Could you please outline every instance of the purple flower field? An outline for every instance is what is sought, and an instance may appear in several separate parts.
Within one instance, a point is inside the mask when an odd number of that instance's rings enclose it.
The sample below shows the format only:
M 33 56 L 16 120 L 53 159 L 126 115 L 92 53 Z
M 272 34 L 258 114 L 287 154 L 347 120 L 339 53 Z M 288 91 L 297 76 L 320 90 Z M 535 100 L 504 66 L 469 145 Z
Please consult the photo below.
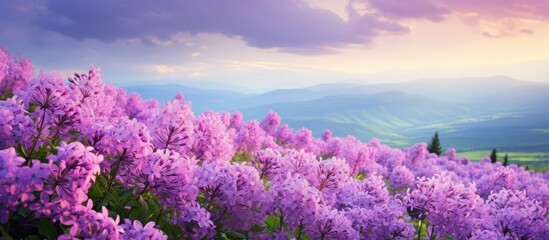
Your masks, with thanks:
M 42 72 L 35 75 L 30 59 L 14 58 L 5 49 L 0 49 L 0 230 L 2 239 L 487 239 L 547 239 L 549 235 L 549 174 L 530 171 L 516 165 L 504 166 L 487 158 L 475 162 L 456 155 L 455 149 L 450 149 L 440 156 L 428 152 L 426 143 L 418 143 L 407 148 L 392 148 L 375 139 L 363 143 L 354 137 L 334 137 L 328 129 L 317 139 L 309 129 L 290 129 L 275 112 L 268 112 L 263 120 L 243 121 L 242 113 L 218 112 L 193 113 L 191 99 L 186 99 L 183 93 L 164 103 L 142 99 L 138 94 L 127 94 L 125 90 L 105 83 L 99 67 L 67 78 L 57 73 Z

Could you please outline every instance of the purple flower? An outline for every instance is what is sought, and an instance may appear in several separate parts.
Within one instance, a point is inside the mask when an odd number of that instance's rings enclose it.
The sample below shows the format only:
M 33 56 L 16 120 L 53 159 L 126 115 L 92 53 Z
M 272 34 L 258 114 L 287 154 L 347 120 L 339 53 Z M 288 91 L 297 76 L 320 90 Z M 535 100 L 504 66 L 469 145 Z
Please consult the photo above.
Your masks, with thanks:
M 228 228 L 235 230 L 245 230 L 256 224 L 262 224 L 265 217 L 260 210 L 263 202 L 265 190 L 263 184 L 254 168 L 249 166 L 237 164 L 231 164 L 223 162 L 219 163 L 210 163 L 204 162 L 202 166 L 197 169 L 196 173 L 198 177 L 198 185 L 206 203 L 206 210 L 212 212 L 212 219 L 215 224 L 221 223 Z
M 347 184 L 347 182 L 350 178 L 349 173 L 349 167 L 343 159 L 339 159 L 334 157 L 330 159 L 316 162 L 310 170 L 311 171 L 307 176 L 312 185 L 321 191 L 326 189 L 333 190 L 338 189 Z
M 193 175 L 196 167 L 196 162 L 188 157 L 182 157 L 175 151 L 163 149 L 155 152 L 146 156 L 141 164 L 138 168 L 139 173 L 136 180 L 136 184 L 135 193 L 142 193 L 149 188 L 154 195 L 160 197 L 159 201 L 165 209 L 169 207 L 180 210 L 183 209 L 188 205 L 196 200 L 198 189 L 196 185 L 198 179 Z
M 148 222 L 145 226 L 138 220 L 131 221 L 131 219 L 124 219 L 124 223 L 119 226 L 125 231 L 120 236 L 121 239 L 128 239 L 128 240 L 132 239 L 155 240 L 167 240 L 168 238 L 162 231 L 156 228 L 154 222 Z
M 62 141 L 60 145 L 57 149 L 57 155 L 51 155 L 47 158 L 52 162 L 51 169 L 51 175 L 47 181 L 47 192 L 52 191 L 56 193 L 58 198 L 68 201 L 75 204 L 82 204 L 81 200 L 86 198 L 87 193 L 93 182 L 95 181 L 96 175 L 100 173 L 100 168 L 99 164 L 103 161 L 103 156 L 94 154 L 91 147 L 86 147 L 79 142 L 75 142 L 68 144 Z
M 239 128 L 236 134 L 234 141 L 235 145 L 243 152 L 251 153 L 261 149 L 264 141 L 265 136 L 265 132 L 261 128 L 259 122 L 255 121 L 250 121 Z
M 294 133 L 292 143 L 293 141 L 293 144 L 294 148 L 301 149 L 309 150 L 310 151 L 312 146 L 311 145 L 313 141 L 313 138 L 312 133 L 309 129 L 303 128 Z
M 332 135 L 332 131 L 328 129 L 326 130 L 322 133 L 322 138 L 321 136 L 322 141 L 327 141 L 331 139 L 333 134 Z
M 69 214 L 73 215 L 75 218 L 73 222 L 67 223 L 67 225 L 72 225 L 68 234 L 64 234 L 58 237 L 61 239 L 119 239 L 124 231 L 123 227 L 119 226 L 120 219 L 118 215 L 115 220 L 110 217 L 107 209 L 103 207 L 100 213 L 93 210 L 92 211 L 93 203 L 90 199 L 86 206 L 78 205 L 80 206 L 73 206 Z
M 281 121 L 280 116 L 276 113 L 272 111 L 269 111 L 260 124 L 261 128 L 268 134 L 270 135 L 274 135 Z
M 221 162 L 226 161 L 230 161 L 234 154 L 234 149 L 232 140 L 228 130 L 221 118 L 220 115 L 214 112 L 207 112 L 202 114 L 195 120 L 194 127 L 193 143 L 192 152 L 196 157 L 198 159 L 210 162 L 215 161 Z
M 25 112 L 20 105 L 17 104 L 15 99 L 8 99 L 5 101 L 0 101 L 0 148 L 15 147 L 18 136 L 21 137 L 21 129 L 19 129 L 20 125 L 17 119 L 18 117 L 20 122 L 21 120 L 29 124 L 22 123 L 25 125 L 30 125 L 31 129 L 34 126 L 31 120 L 25 116 Z M 16 132 L 20 134 L 11 134 Z
M 545 215 L 547 210 L 541 206 L 538 201 L 527 199 L 525 191 L 515 191 L 503 189 L 498 192 L 491 194 L 486 202 L 489 207 L 491 216 L 493 216 L 492 224 L 504 236 L 509 239 L 543 239 L 547 237 L 546 233 L 549 233 L 549 223 Z
M 415 233 L 412 223 L 405 222 L 402 218 L 403 214 L 401 207 L 395 204 L 380 204 L 374 206 L 371 208 L 353 208 L 345 211 L 344 213 L 346 217 L 352 221 L 352 226 L 359 234 L 361 239 L 412 239 Z
M 276 133 L 276 137 L 277 141 L 284 145 L 289 144 L 291 143 L 293 136 L 293 130 L 286 124 L 285 124 L 281 126 Z
M 195 203 L 185 208 L 185 209 L 180 212 L 177 212 L 173 219 L 172 217 L 171 223 L 180 227 L 183 231 L 183 238 L 194 239 L 212 238 L 215 234 L 215 227 L 213 223 L 210 219 L 211 218 L 210 213 L 196 203 Z
M 303 150 L 288 149 L 280 161 L 281 161 L 281 165 L 285 170 L 287 172 L 292 175 L 298 174 L 305 175 L 309 169 L 313 167 L 315 163 L 317 163 L 316 155 L 310 153 Z
M 408 187 L 412 186 L 415 180 L 415 177 L 413 173 L 405 166 L 399 166 L 395 168 L 394 168 L 389 177 L 390 182 L 390 186 L 393 188 L 397 188 Z
M 348 184 L 338 192 L 337 199 L 335 206 L 339 209 L 347 209 L 359 207 L 360 208 L 372 208 L 377 205 L 385 204 L 389 202 L 390 196 L 382 176 L 376 175 L 368 175 L 364 180 L 350 179 Z
M 237 129 L 238 129 L 242 126 L 243 122 L 243 116 L 241 112 L 234 112 L 231 116 L 230 123 L 230 127 Z
M 141 122 L 143 122 L 150 118 L 159 104 L 156 100 L 142 100 L 140 96 L 136 93 L 131 93 L 127 98 L 127 102 L 125 106 L 125 110 L 127 115 L 130 119 L 135 119 Z
M 22 58 L 17 60 L 15 58 L 10 64 L 7 72 L 5 75 L 3 80 L 0 80 L 0 90 L 9 91 L 13 91 L 11 92 L 18 91 L 24 89 L 27 85 L 29 80 L 32 78 L 34 69 L 32 63 L 28 58 Z
M 375 148 L 370 147 L 353 137 L 346 137 L 343 141 L 337 153 L 335 153 L 335 156 L 345 159 L 350 168 L 350 173 L 353 177 L 361 173 L 366 173 L 370 174 L 375 172 L 374 168 L 370 167 L 375 164 L 374 160 Z
M 102 165 L 102 170 L 112 175 L 116 175 L 117 178 L 121 180 L 123 184 L 127 185 L 132 183 L 137 174 L 135 170 L 138 167 L 145 156 L 152 152 L 152 147 L 150 141 L 150 137 L 148 129 L 143 123 L 138 122 L 134 119 L 130 120 L 126 118 L 114 119 L 109 124 L 113 126 L 107 126 L 104 133 L 98 133 L 103 137 L 100 137 L 102 142 L 96 146 L 98 151 L 112 157 L 112 161 L 105 161 Z
M 78 104 L 85 107 L 94 109 L 98 107 L 100 101 L 102 101 L 105 96 L 104 92 L 105 88 L 105 84 L 103 83 L 101 74 L 101 70 L 97 68 L 93 68 L 88 71 L 88 74 L 81 74 L 75 73 L 74 76 L 69 78 L 71 92 L 75 95 Z
M 190 104 L 176 99 L 175 101 L 169 102 L 157 109 L 148 120 L 148 126 L 151 133 L 152 143 L 156 149 L 168 149 L 179 152 L 181 154 L 186 154 L 188 150 L 190 150 L 192 146 L 192 142 L 194 114 L 192 113 Z
M 312 222 L 305 227 L 305 231 L 309 236 L 312 239 L 359 239 L 359 235 L 357 231 L 352 228 L 352 222 L 348 219 L 340 212 L 336 210 L 327 208 L 323 208 L 318 214 L 316 214 Z
M 309 185 L 306 179 L 299 175 L 295 175 L 281 181 L 274 181 L 270 187 L 266 196 L 268 200 L 265 210 L 268 214 L 274 215 L 285 224 L 290 232 L 296 229 L 312 224 L 315 214 L 320 211 L 322 198 L 321 192 L 317 189 Z
M 4 48 L 0 47 L 0 86 L 4 85 L 3 84 L 3 80 L 6 75 L 8 75 L 8 70 L 11 62 L 9 54 Z M 5 89 L 0 88 L 0 92 L 4 90 Z
M 429 219 L 430 229 L 428 233 L 431 236 L 451 236 L 458 239 L 465 238 L 485 225 L 482 220 L 486 214 L 483 200 L 476 193 L 476 189 L 474 184 L 467 186 L 460 183 L 454 183 L 444 172 L 440 175 L 435 175 L 431 178 L 419 178 L 416 182 L 412 189 L 408 190 L 406 195 L 403 200 L 407 207 L 411 209 L 413 213 L 417 213 L 419 219 Z
M 270 148 L 267 148 L 262 150 L 257 151 L 255 156 L 252 156 L 250 160 L 250 164 L 256 169 L 259 175 L 259 178 L 266 178 L 272 180 L 276 176 L 281 173 L 282 168 L 281 154 L 278 152 Z
M 33 194 L 34 192 L 43 190 L 44 183 L 43 183 L 49 174 L 49 169 L 47 165 L 35 160 L 32 163 L 32 167 L 23 166 L 24 160 L 16 155 L 16 151 L 12 148 L 1 150 L 0 151 L 0 223 L 5 223 L 8 221 L 9 213 L 17 210 L 18 207 L 25 207 L 35 199 Z

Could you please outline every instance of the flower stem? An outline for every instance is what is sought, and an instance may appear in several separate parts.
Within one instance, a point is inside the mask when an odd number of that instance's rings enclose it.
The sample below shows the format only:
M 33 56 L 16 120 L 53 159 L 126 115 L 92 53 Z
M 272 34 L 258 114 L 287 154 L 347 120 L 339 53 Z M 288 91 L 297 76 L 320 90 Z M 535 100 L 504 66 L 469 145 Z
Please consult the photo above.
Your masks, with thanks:
M 31 166 L 30 165 L 32 157 L 32 156 L 35 150 L 35 148 L 42 133 L 44 125 L 45 119 L 45 115 L 46 111 L 43 111 L 42 114 L 41 118 L 39 120 L 40 122 L 37 134 L 33 141 L 31 149 L 24 164 L 23 165 Z
M 420 240 L 422 227 L 423 223 L 422 224 L 422 219 L 419 219 L 419 226 L 417 240 Z

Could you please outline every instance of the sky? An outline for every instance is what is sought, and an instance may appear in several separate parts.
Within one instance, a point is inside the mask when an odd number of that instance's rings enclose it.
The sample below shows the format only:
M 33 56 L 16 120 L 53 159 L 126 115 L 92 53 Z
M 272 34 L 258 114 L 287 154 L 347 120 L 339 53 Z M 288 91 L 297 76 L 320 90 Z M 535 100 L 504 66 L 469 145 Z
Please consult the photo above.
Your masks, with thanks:
M 58 71 L 65 75 L 87 71 L 92 65 L 102 69 L 105 81 L 119 85 L 149 83 L 214 84 L 251 90 L 300 87 L 324 83 L 344 81 L 371 83 L 404 81 L 428 77 L 478 77 L 504 75 L 521 80 L 549 82 L 549 1 L 545 0 L 230 0 L 174 0 L 156 1 L 134 0 L 81 0 L 77 1 L 17 0 L 1 0 L 0 5 L 0 44 L 13 54 L 28 56 L 40 71 Z

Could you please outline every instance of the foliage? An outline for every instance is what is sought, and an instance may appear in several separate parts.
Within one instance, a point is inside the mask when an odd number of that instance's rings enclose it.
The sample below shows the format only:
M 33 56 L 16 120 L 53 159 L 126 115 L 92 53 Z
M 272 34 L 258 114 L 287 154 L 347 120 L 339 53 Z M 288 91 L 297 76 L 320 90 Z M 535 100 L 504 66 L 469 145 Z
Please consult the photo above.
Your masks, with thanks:
M 439 156 L 442 154 L 442 146 L 441 146 L 438 132 L 437 130 L 432 138 L 430 144 L 429 142 L 428 151 L 431 153 L 433 153 Z

